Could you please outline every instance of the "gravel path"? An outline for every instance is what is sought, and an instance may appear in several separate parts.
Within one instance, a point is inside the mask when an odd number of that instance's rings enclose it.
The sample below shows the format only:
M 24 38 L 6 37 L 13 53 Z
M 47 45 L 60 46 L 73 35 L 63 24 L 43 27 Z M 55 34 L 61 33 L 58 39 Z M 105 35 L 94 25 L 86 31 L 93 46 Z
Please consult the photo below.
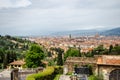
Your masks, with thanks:
M 11 71 L 6 69 L 7 70 L 5 70 L 1 72 L 0 73 L 0 80 L 10 80 L 10 75 Z

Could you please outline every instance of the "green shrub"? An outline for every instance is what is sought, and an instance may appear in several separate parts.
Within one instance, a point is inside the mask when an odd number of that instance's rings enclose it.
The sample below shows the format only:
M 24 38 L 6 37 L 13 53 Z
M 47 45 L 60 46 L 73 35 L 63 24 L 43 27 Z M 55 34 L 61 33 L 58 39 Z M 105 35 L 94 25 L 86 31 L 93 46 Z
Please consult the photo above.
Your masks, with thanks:
M 72 75 L 72 72 L 69 72 L 65 75 Z
M 34 74 L 30 75 L 25 79 L 27 80 L 53 80 L 51 78 L 55 77 L 54 76 L 54 67 L 48 67 L 42 72 L 37 73 L 39 74 Z
M 94 76 L 96 75 L 92 75 L 87 79 L 90 80 L 103 80 L 102 77 Z
M 61 66 L 57 66 L 53 67 L 55 68 L 55 74 L 63 74 L 63 67 Z
M 59 80 L 59 79 L 61 75 L 62 74 L 57 74 L 54 79 L 55 80 Z
M 63 67 L 55 66 L 57 67 L 48 67 L 42 72 L 40 72 L 36 74 L 34 74 L 27 76 L 26 80 L 53 80 L 57 74 L 62 74 L 63 72 Z

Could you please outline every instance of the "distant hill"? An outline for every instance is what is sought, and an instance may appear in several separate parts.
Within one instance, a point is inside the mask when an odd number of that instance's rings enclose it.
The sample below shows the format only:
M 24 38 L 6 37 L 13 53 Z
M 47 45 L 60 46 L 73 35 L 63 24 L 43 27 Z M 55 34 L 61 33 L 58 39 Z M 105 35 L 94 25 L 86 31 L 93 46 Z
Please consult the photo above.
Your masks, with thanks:
M 93 35 L 97 33 L 101 33 L 101 31 L 97 30 L 74 30 L 72 31 L 65 31 L 53 33 L 50 35 L 55 36 L 63 36 L 71 34 L 71 35 L 76 36 L 86 36 Z
M 88 36 L 98 34 L 107 36 L 112 35 L 120 36 L 120 27 L 112 29 L 109 30 L 103 29 L 98 30 L 100 29 L 96 30 L 97 29 L 86 30 L 77 30 L 69 31 L 65 31 L 53 33 L 50 35 L 55 36 L 65 36 L 70 34 L 74 36 Z
M 28 49 L 28 44 L 26 44 L 30 41 L 24 40 L 22 38 L 9 36 L 10 35 L 1 36 L 0 34 L 0 49 L 5 50 L 5 51 L 10 50 L 14 51 L 18 53 L 22 53 L 21 52 Z
M 102 32 L 101 35 L 111 36 L 109 35 L 114 36 L 120 36 L 120 27 L 112 29 Z

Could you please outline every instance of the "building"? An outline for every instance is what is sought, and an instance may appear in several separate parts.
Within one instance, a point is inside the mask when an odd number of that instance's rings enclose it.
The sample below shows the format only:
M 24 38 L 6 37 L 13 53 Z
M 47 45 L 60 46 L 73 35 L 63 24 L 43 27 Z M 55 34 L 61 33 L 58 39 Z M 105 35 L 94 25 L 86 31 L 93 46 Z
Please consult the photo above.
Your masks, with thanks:
M 97 75 L 101 77 L 103 77 L 104 80 L 119 80 L 120 78 L 120 56 L 118 55 L 102 55 L 98 56 L 93 57 L 95 58 L 80 57 L 69 57 L 66 61 L 64 65 L 65 65 L 65 68 L 67 68 L 68 72 L 73 72 L 74 70 L 75 65 L 78 65 L 79 67 L 85 65 L 92 65 L 93 69 L 93 72 Z
M 17 60 L 19 61 L 15 61 L 10 63 L 10 67 L 8 68 L 14 68 L 23 69 L 23 67 L 25 63 L 23 60 Z
M 97 64 L 96 62 L 97 66 L 96 70 L 98 71 L 96 71 L 99 77 L 100 76 L 102 75 L 104 79 L 105 80 L 120 80 L 120 56 L 118 55 L 119 56 L 111 55 L 113 56 L 109 55 L 103 55 L 105 56 L 99 56 L 97 59 Z

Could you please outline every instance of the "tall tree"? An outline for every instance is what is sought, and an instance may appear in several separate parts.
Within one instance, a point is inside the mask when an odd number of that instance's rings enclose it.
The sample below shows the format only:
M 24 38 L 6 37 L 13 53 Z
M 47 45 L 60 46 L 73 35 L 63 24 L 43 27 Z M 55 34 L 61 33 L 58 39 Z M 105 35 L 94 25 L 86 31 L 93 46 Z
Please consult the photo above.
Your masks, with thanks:
M 103 46 L 104 45 L 99 45 L 98 47 L 94 49 L 95 53 L 95 54 L 100 55 L 104 53 L 105 49 Z
M 64 50 L 60 48 L 51 48 L 51 50 L 56 52 L 58 56 L 57 59 L 57 65 L 63 66 L 61 65 L 63 65 L 63 56 L 62 56 L 64 52 Z
M 28 52 L 27 53 L 25 58 L 26 64 L 27 67 L 30 68 L 35 68 L 41 66 L 42 66 L 42 64 L 41 60 L 44 59 L 45 55 L 41 47 L 37 45 L 32 45 Z
M 110 45 L 109 49 L 109 53 L 111 53 L 113 48 L 113 45 Z
M 56 48 L 57 53 L 58 52 L 57 65 L 58 65 L 62 66 L 63 64 L 63 60 L 62 55 L 64 51 L 64 50 L 60 48 Z

